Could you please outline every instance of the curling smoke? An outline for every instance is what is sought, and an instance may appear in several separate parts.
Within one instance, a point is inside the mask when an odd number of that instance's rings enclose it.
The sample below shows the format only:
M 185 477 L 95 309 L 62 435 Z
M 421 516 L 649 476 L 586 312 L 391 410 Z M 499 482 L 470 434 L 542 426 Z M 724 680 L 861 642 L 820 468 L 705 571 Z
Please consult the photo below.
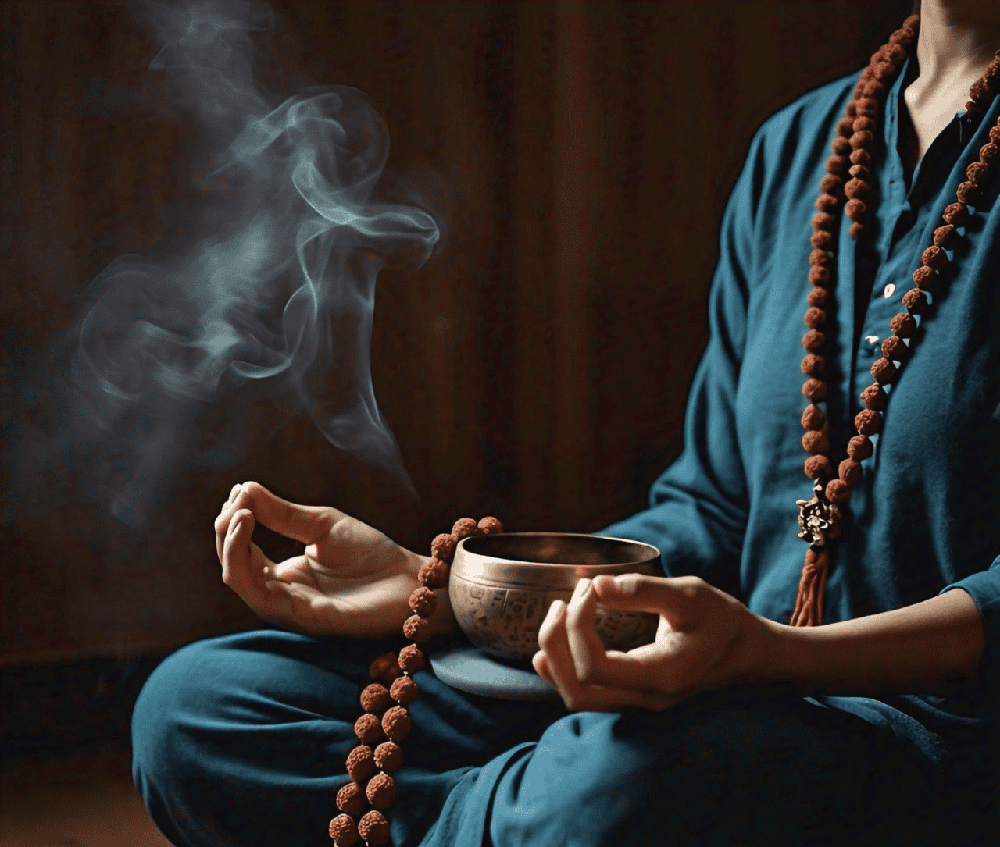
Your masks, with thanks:
M 114 439 L 121 453 L 103 471 L 116 515 L 133 524 L 143 523 L 173 468 L 231 461 L 254 438 L 254 404 L 277 400 L 285 410 L 307 413 L 332 445 L 393 470 L 409 486 L 396 444 L 376 404 L 370 372 L 370 348 L 376 275 L 386 263 L 419 267 L 440 238 L 434 219 L 417 205 L 387 202 L 378 191 L 388 151 L 387 126 L 358 90 L 342 87 L 310 89 L 272 108 L 254 83 L 251 32 L 273 26 L 269 9 L 252 3 L 153 6 L 152 18 L 165 44 L 150 67 L 161 72 L 179 107 L 190 113 L 198 129 L 197 145 L 210 162 L 203 187 L 211 199 L 198 225 L 204 236 L 182 256 L 160 263 L 132 255 L 117 258 L 94 282 L 72 360 L 78 419 L 89 423 L 95 438 Z

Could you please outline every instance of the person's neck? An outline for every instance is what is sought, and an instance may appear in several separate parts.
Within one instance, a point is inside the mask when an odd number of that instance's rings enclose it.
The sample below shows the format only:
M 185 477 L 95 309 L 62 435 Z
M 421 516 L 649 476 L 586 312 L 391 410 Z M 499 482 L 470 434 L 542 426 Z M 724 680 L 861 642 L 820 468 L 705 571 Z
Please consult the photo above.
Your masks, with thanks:
M 905 99 L 912 125 L 902 128 L 901 151 L 907 166 L 912 169 L 927 150 L 934 139 L 965 105 L 970 87 L 985 71 L 1000 46 L 1000 2 L 991 0 L 920 0 L 920 29 L 915 53 L 920 73 L 905 91 Z
M 989 0 L 920 0 L 920 29 L 917 46 L 917 58 L 920 68 L 920 76 L 925 82 L 942 81 L 959 77 L 976 79 L 982 74 L 1000 47 L 1000 4 Z

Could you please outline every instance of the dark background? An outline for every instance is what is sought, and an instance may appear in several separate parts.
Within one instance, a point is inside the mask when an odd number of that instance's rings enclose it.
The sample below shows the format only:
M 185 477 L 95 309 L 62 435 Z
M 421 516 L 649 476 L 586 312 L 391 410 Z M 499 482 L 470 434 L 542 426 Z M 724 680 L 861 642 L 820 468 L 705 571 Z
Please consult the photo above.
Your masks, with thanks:
M 211 523 L 233 483 L 254 478 L 294 501 L 338 505 L 418 551 L 459 516 L 495 513 L 512 529 L 594 530 L 643 506 L 647 486 L 680 448 L 684 397 L 706 334 L 704 307 L 722 209 L 755 128 L 770 113 L 806 90 L 859 67 L 909 10 L 909 3 L 795 2 L 554 3 L 426 2 L 279 3 L 288 27 L 270 39 L 264 76 L 351 85 L 364 91 L 389 125 L 394 170 L 434 174 L 450 209 L 442 246 L 419 272 L 383 271 L 376 298 L 373 385 L 421 499 L 411 498 L 390 475 L 330 448 L 307 419 L 295 419 L 251 453 L 220 467 L 193 469 L 182 451 L 146 525 L 129 527 L 112 517 L 85 474 L 38 449 L 60 425 L 48 388 L 64 379 L 51 352 L 80 312 L 83 289 L 116 255 L 152 251 L 176 234 L 189 191 L 190 141 L 158 108 L 147 70 L 158 46 L 122 3 L 17 3 L 2 5 L 3 436 L 2 623 L 0 662 L 12 675 L 48 662 L 105 658 L 125 666 L 199 636 L 251 626 L 255 619 L 220 582 Z M 292 548 L 261 532 L 261 544 L 278 556 Z

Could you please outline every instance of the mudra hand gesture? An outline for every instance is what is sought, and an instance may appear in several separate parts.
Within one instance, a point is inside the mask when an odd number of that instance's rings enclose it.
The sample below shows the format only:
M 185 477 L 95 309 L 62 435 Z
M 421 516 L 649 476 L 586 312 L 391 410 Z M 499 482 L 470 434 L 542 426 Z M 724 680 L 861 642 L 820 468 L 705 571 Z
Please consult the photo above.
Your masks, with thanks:
M 534 669 L 558 690 L 568 708 L 578 711 L 616 711 L 630 706 L 660 711 L 692 694 L 751 680 L 757 665 L 766 658 L 770 626 L 733 598 L 696 577 L 664 578 L 633 574 L 615 578 L 606 576 L 580 581 L 568 605 L 558 600 L 551 606 L 539 632 L 540 651 L 533 658 Z M 654 642 L 626 652 L 605 649 L 596 631 L 596 607 L 598 600 L 604 605 L 625 611 L 643 611 L 659 614 L 660 620 Z
M 407 597 L 418 584 L 417 577 L 422 558 L 396 544 L 379 531 L 335 509 L 297 505 L 282 499 L 255 482 L 235 486 L 215 522 L 216 546 L 224 580 L 263 620 L 311 635 L 348 635 L 374 638 L 396 632 L 409 611 Z M 272 562 L 251 539 L 257 522 L 305 545 L 303 553 L 280 563 Z

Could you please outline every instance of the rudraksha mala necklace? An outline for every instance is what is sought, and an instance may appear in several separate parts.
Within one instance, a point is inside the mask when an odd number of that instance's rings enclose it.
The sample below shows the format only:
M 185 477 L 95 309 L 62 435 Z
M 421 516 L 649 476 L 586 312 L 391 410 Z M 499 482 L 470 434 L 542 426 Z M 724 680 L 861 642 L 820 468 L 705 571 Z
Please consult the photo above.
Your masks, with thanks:
M 915 285 L 901 298 L 905 309 L 890 320 L 891 335 L 881 345 L 881 357 L 870 367 L 874 382 L 859 394 L 864 407 L 854 418 L 856 433 L 848 442 L 846 457 L 835 470 L 830 455 L 829 424 L 819 404 L 826 399 L 824 327 L 832 300 L 835 237 L 841 208 L 852 222 L 849 232 L 857 240 L 863 235 L 868 218 L 877 123 L 887 93 L 918 34 L 919 16 L 911 16 L 871 58 L 868 67 L 862 72 L 836 131 L 812 222 L 809 280 L 812 284 L 804 319 L 808 330 L 801 341 L 806 352 L 800 367 L 806 378 L 801 392 L 810 401 L 802 415 L 803 447 L 809 455 L 804 464 L 805 475 L 814 483 L 814 497 L 798 501 L 800 537 L 809 543 L 791 622 L 796 627 L 821 624 L 824 587 L 830 564 L 829 542 L 841 534 L 841 504 L 846 503 L 863 474 L 862 462 L 873 454 L 872 436 L 880 431 L 889 396 L 886 391 L 910 356 L 918 315 L 926 314 L 931 306 L 927 294 L 933 292 L 960 239 L 959 229 L 965 225 L 1000 157 L 1000 120 L 990 129 L 989 142 L 980 148 L 978 159 L 966 167 L 966 179 L 956 189 L 956 202 L 947 206 L 913 277 Z M 980 118 L 1000 89 L 1000 52 L 983 75 L 971 88 L 965 114 Z
M 355 722 L 354 731 L 360 743 L 347 755 L 346 770 L 352 780 L 337 791 L 336 804 L 341 813 L 330 821 L 329 834 L 337 847 L 352 847 L 360 838 L 370 847 L 386 844 L 390 838 L 390 827 L 384 812 L 397 800 L 398 790 L 391 774 L 403 764 L 404 751 L 400 744 L 409 734 L 412 724 L 407 707 L 420 693 L 412 675 L 427 664 L 419 645 L 430 637 L 430 619 L 437 607 L 438 599 L 433 590 L 447 588 L 450 565 L 458 543 L 464 538 L 502 533 L 502 525 L 496 518 L 486 517 L 477 522 L 470 518 L 459 519 L 454 525 L 451 533 L 438 535 L 431 543 L 431 560 L 421 566 L 418 573 L 419 586 L 411 593 L 408 603 L 411 613 L 402 624 L 403 634 L 410 643 L 396 653 L 388 652 L 376 657 L 370 668 L 371 683 L 361 692 L 360 701 L 364 714 Z

